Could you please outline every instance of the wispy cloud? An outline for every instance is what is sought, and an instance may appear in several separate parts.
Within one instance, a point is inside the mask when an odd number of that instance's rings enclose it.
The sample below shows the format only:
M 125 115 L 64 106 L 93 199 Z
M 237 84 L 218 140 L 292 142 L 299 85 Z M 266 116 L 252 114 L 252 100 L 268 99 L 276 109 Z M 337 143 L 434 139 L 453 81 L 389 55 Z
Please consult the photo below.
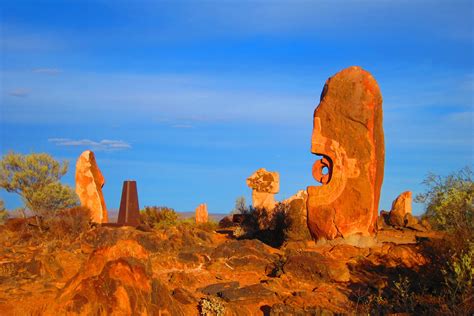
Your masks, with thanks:
M 10 96 L 17 97 L 27 97 L 30 93 L 31 92 L 27 89 L 23 88 L 19 88 L 12 90 L 8 93 Z
M 37 73 L 49 75 L 53 75 L 52 76 L 60 74 L 62 71 L 62 70 L 55 68 L 36 68 L 32 70 L 33 73 Z
M 87 147 L 96 151 L 109 151 L 130 149 L 131 145 L 121 140 L 110 140 L 104 139 L 99 141 L 95 141 L 87 139 L 75 140 L 67 138 L 51 138 L 47 140 L 59 146 L 78 147 Z

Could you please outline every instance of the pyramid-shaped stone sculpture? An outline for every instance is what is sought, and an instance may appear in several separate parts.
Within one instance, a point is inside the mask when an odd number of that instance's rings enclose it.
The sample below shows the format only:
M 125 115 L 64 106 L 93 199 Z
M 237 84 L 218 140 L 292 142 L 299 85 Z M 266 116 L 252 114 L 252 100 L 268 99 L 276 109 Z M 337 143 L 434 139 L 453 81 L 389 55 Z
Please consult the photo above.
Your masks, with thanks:
M 117 224 L 123 226 L 130 226 L 137 227 L 140 223 L 140 218 L 138 198 L 136 181 L 124 181 L 123 186 L 120 206 Z

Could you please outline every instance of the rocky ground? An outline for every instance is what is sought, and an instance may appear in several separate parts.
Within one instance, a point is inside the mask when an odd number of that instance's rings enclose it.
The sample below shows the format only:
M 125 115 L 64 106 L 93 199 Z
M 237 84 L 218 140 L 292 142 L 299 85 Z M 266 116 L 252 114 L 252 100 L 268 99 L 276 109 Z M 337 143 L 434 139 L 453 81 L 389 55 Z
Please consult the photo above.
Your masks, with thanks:
M 147 232 L 128 227 L 94 227 L 73 240 L 42 237 L 26 225 L 11 224 L 0 228 L 0 315 L 54 315 L 71 314 L 94 315 L 110 314 L 119 315 L 197 315 L 210 311 L 224 315 L 293 315 L 345 313 L 363 313 L 368 301 L 381 298 L 404 273 L 416 273 L 431 263 L 427 244 L 443 237 L 440 233 L 392 229 L 379 232 L 375 239 L 364 238 L 315 244 L 311 241 L 289 242 L 278 248 L 273 248 L 255 239 L 239 240 L 232 236 L 232 229 L 210 231 L 188 224 Z

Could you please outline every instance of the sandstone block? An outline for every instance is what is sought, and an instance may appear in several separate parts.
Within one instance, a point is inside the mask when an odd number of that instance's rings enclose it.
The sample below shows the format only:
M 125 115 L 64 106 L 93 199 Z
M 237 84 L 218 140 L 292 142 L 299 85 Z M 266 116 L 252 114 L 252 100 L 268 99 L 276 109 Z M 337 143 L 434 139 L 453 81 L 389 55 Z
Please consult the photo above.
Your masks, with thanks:
M 76 193 L 80 200 L 82 206 L 88 208 L 91 213 L 91 218 L 93 222 L 100 223 L 107 223 L 108 219 L 107 211 L 105 202 L 102 191 L 102 188 L 105 183 L 105 180 L 96 162 L 94 153 L 88 149 L 82 153 L 78 159 L 76 165 L 76 172 L 75 176 L 76 188 Z
M 411 215 L 412 211 L 412 191 L 405 191 L 398 196 L 393 202 L 389 217 L 389 221 L 390 225 L 394 226 L 403 227 L 405 226 L 405 217 L 407 213 Z M 413 224 L 413 219 L 411 219 L 410 224 Z
M 196 208 L 195 213 L 195 217 L 196 223 L 207 223 L 208 221 L 208 215 L 207 204 L 201 204 Z

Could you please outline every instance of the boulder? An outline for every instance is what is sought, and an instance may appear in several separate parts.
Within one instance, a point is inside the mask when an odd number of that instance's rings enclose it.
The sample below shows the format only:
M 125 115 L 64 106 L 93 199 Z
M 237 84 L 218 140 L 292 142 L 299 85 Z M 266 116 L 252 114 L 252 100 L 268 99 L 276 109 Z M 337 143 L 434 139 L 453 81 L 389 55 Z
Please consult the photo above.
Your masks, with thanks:
M 196 223 L 207 223 L 208 221 L 208 216 L 207 205 L 205 204 L 201 204 L 196 208 L 195 213 L 195 219 Z
M 254 208 L 265 209 L 269 211 L 273 210 L 276 204 L 275 200 L 274 195 L 279 192 L 279 174 L 276 172 L 268 172 L 265 168 L 261 168 L 252 174 L 247 180 L 247 184 L 252 190 L 252 205 Z
M 311 152 L 322 158 L 314 163 L 312 173 L 314 177 L 322 186 L 308 186 L 308 226 L 314 238 L 334 239 L 355 234 L 374 235 L 381 187 L 383 179 L 385 150 L 382 120 L 382 97 L 377 82 L 370 73 L 359 67 L 349 67 L 328 79 L 322 92 L 320 102 L 314 112 Z
M 103 313 L 114 315 L 130 315 L 134 314 L 153 315 L 161 314 L 184 315 L 179 306 L 170 295 L 170 291 L 158 280 L 153 277 L 148 251 L 134 240 L 120 240 L 114 246 L 98 249 L 92 253 L 89 259 L 75 276 L 69 280 L 58 296 L 57 302 L 59 306 L 54 306 L 54 310 L 60 314 L 65 313 L 83 315 L 97 315 Z
M 287 209 L 285 219 L 285 233 L 287 241 L 298 241 L 311 240 L 311 236 L 308 229 L 307 220 L 307 192 L 303 190 L 299 190 L 296 194 L 282 202 L 288 206 Z
M 96 162 L 95 156 L 93 152 L 89 150 L 82 153 L 79 157 L 76 164 L 76 172 L 75 176 L 76 188 L 76 193 L 80 200 L 82 206 L 88 208 L 90 211 L 92 221 L 98 223 L 108 223 L 108 216 L 105 201 L 103 196 L 102 189 L 105 183 L 105 180 Z
M 411 215 L 412 211 L 412 191 L 406 191 L 402 193 L 393 201 L 391 210 L 389 216 L 389 224 L 393 226 L 401 227 L 405 227 L 405 217 L 407 213 Z M 413 224 L 413 221 L 410 221 L 410 224 Z

